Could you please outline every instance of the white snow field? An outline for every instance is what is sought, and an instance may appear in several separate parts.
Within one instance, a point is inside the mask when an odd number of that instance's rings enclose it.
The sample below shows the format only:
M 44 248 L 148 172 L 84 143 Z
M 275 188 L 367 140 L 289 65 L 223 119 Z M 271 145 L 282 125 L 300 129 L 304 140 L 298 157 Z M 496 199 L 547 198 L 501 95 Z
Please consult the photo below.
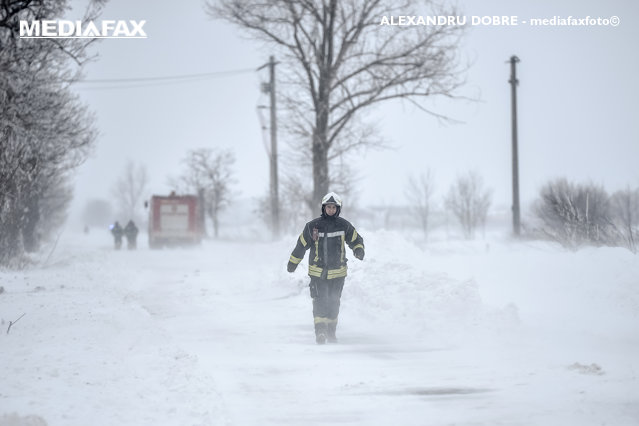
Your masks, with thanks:
M 151 251 L 143 242 L 137 251 L 113 251 L 108 233 L 94 230 L 88 235 L 64 234 L 53 252 L 43 251 L 39 265 L 24 271 L 0 270 L 0 425 L 466 425 L 639 425 L 639 257 L 624 249 L 586 248 L 573 253 L 550 243 L 513 241 L 495 236 L 473 242 L 432 242 L 416 246 L 399 233 L 362 230 L 367 250 L 363 263 L 351 258 L 338 329 L 339 344 L 315 345 L 305 260 L 293 275 L 285 268 L 296 234 L 275 242 L 206 241 L 200 248 Z

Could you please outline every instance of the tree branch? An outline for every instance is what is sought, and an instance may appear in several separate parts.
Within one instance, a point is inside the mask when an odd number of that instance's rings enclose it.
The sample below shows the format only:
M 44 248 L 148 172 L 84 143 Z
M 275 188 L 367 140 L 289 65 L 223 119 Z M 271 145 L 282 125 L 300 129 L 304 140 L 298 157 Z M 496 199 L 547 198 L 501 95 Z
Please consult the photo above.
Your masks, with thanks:
M 23 317 L 27 314 L 25 313 L 23 313 L 19 318 L 14 321 L 10 321 L 9 324 L 6 334 L 9 334 L 11 327 L 16 323 Z

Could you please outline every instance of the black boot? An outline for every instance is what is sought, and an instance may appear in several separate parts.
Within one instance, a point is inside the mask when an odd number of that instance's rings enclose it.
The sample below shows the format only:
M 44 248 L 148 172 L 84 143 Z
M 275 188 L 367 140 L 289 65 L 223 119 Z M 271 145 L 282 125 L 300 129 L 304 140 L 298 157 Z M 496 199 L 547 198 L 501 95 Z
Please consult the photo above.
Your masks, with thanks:
M 329 323 L 327 329 L 327 339 L 329 343 L 337 343 L 338 341 L 336 336 L 336 332 L 337 322 L 333 322 L 335 323 Z
M 328 331 L 327 333 L 327 327 L 326 323 L 316 323 L 315 325 L 316 343 L 322 345 L 326 343 Z

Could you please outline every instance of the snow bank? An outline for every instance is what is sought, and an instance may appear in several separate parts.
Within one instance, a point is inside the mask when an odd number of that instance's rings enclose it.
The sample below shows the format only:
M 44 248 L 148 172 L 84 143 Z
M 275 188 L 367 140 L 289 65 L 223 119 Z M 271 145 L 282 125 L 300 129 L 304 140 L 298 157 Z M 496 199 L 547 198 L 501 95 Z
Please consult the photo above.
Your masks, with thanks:
M 481 424 L 566 425 L 636 425 L 638 417 L 639 325 L 639 260 L 627 250 L 602 248 L 568 252 L 552 244 L 515 242 L 505 239 L 472 242 L 442 241 L 419 245 L 394 232 L 363 232 L 367 250 L 363 263 L 351 257 L 338 328 L 339 345 L 315 346 L 305 260 L 293 275 L 284 270 L 296 237 L 272 242 L 206 241 L 201 248 L 151 251 L 141 244 L 139 251 L 113 251 L 108 232 L 63 236 L 56 250 L 43 252 L 40 265 L 25 271 L 0 270 L 0 365 L 0 425 L 139 425 L 324 424 L 334 422 L 368 425 Z
M 433 268 L 433 259 L 424 251 L 400 235 L 392 232 L 379 232 L 366 235 L 367 254 L 364 262 L 360 263 L 356 260 L 349 261 L 350 273 L 344 293 L 344 303 L 356 304 L 357 314 L 371 322 L 385 332 L 427 339 L 439 339 L 445 336 L 449 338 L 479 321 L 483 311 L 483 305 L 477 284 L 472 278 L 457 280 Z

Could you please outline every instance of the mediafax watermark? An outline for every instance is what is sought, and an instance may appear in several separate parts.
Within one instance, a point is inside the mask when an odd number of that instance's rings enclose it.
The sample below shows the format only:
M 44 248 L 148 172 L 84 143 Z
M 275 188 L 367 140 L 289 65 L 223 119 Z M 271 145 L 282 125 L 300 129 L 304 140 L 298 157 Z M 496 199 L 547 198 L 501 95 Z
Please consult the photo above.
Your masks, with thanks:
M 123 20 L 104 20 L 99 22 L 87 21 L 89 22 L 66 20 L 35 20 L 33 21 L 20 21 L 20 38 L 127 38 L 132 39 L 147 38 L 147 35 L 143 28 L 147 21 Z

